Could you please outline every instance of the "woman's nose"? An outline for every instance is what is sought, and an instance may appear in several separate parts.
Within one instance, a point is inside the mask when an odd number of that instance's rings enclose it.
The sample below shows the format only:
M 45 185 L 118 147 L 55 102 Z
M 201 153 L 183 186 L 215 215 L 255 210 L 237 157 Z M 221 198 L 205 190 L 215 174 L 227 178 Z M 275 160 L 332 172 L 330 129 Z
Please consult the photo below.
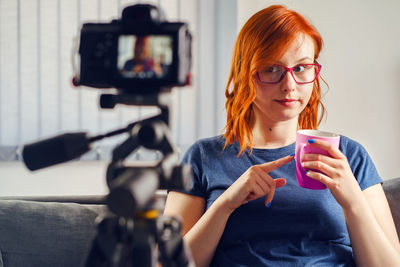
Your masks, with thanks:
M 285 92 L 287 92 L 294 91 L 296 87 L 296 80 L 295 82 L 294 78 L 290 72 L 286 72 L 286 73 L 281 82 L 281 90 Z

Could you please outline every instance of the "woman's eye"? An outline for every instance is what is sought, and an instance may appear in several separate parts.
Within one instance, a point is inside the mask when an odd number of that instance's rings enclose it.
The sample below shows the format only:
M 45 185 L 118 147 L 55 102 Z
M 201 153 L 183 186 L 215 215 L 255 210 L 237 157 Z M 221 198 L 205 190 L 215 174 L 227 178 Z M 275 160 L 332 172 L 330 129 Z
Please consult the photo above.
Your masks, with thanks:
M 266 72 L 274 73 L 276 72 L 280 72 L 281 70 L 281 68 L 279 66 L 275 65 L 271 66 L 270 66 L 265 69 Z
M 294 72 L 300 72 L 304 71 L 306 66 L 302 65 L 297 65 L 299 66 L 295 66 L 293 69 Z

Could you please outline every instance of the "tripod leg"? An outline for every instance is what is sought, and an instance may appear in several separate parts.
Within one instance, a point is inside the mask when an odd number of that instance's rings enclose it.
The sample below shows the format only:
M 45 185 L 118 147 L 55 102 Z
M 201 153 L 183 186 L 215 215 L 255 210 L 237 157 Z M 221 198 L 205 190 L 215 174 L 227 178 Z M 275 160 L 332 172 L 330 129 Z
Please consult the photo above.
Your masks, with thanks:
M 113 217 L 109 218 L 106 218 L 101 221 L 98 226 L 98 231 L 94 240 L 85 265 L 87 267 L 118 267 L 126 266 L 125 264 L 131 256 L 132 238 L 133 221 L 125 220 L 124 218 Z
M 135 217 L 134 237 L 132 249 L 132 260 L 133 266 L 144 267 L 149 267 L 156 266 L 157 262 L 156 251 L 156 242 L 155 238 L 156 230 L 155 219 L 146 217 L 146 211 L 138 217 Z
M 158 243 L 160 254 L 161 262 L 163 267 L 194 267 L 195 265 L 191 255 L 190 249 L 186 245 L 181 235 L 181 224 L 175 217 L 162 216 L 158 218 L 157 226 L 158 230 Z

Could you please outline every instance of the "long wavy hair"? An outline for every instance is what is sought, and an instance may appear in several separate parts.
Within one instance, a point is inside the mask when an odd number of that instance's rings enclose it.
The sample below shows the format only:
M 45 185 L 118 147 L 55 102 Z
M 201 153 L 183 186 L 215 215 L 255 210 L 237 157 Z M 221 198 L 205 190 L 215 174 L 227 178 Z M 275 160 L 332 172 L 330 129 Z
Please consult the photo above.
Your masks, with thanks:
M 308 35 L 314 41 L 315 53 L 315 60 L 317 59 L 322 48 L 322 38 L 316 29 L 300 14 L 281 5 L 273 5 L 258 12 L 251 17 L 245 24 L 238 35 L 234 48 L 232 62 L 229 76 L 225 91 L 226 101 L 225 107 L 227 112 L 227 123 L 224 129 L 225 144 L 224 148 L 228 145 L 237 141 L 241 149 L 238 156 L 248 149 L 252 150 L 253 139 L 252 130 L 254 123 L 253 102 L 256 96 L 256 89 L 252 78 L 260 67 L 265 66 L 266 63 L 278 61 L 284 54 L 294 40 L 301 34 Z M 317 77 L 313 85 L 313 89 L 311 97 L 307 105 L 299 116 L 298 123 L 298 129 L 317 129 L 325 113 L 325 108 L 321 101 L 320 77 Z M 320 108 L 320 116 L 318 119 L 318 112 Z

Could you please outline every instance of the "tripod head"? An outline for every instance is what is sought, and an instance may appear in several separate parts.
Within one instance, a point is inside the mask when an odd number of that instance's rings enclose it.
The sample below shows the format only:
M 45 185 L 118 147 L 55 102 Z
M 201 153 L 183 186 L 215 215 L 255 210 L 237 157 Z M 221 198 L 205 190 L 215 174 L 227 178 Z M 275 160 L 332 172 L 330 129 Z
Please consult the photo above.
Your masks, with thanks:
M 132 217 L 137 209 L 141 211 L 150 204 L 151 198 L 157 189 L 183 189 L 187 187 L 191 178 L 191 168 L 187 165 L 179 165 L 179 154 L 171 139 L 168 126 L 169 120 L 169 92 L 164 92 L 161 94 L 153 94 L 136 96 L 122 97 L 118 95 L 104 95 L 100 98 L 103 105 L 106 100 L 124 104 L 156 106 L 160 108 L 160 114 L 155 116 L 135 123 L 130 125 L 129 137 L 112 151 L 112 158 L 107 170 L 107 183 L 110 189 L 107 202 L 111 211 L 120 216 Z M 130 167 L 124 165 L 124 161 L 127 157 L 141 146 L 151 150 L 158 150 L 163 156 L 159 162 L 152 166 L 138 166 Z M 124 206 L 119 204 L 124 202 Z

